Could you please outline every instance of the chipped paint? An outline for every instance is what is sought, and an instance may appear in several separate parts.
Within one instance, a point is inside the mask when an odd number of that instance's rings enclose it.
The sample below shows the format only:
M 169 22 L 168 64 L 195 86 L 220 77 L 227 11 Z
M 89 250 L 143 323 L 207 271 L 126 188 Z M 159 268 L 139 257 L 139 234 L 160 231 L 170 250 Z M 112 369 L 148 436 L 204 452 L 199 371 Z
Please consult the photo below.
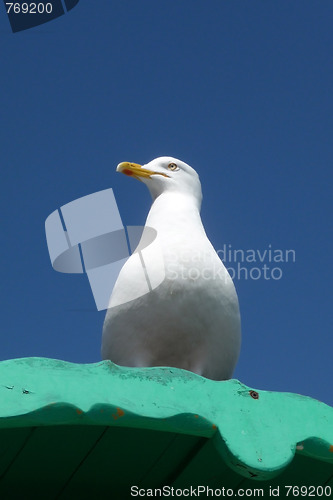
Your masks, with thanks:
M 112 416 L 115 420 L 119 418 L 120 418 L 125 415 L 125 412 L 121 409 L 117 407 L 117 409 L 116 407 L 117 412 L 116 414 L 112 414 Z

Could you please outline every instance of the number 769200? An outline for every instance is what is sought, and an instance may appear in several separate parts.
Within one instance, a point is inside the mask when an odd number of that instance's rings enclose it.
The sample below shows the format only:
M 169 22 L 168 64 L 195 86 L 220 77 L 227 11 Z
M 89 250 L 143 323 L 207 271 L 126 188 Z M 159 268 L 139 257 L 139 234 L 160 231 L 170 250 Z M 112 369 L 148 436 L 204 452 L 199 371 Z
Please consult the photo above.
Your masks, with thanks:
M 9 3 L 9 1 L 6 5 L 7 9 L 7 13 L 16 14 L 37 14 L 37 13 L 41 14 L 45 13 L 49 14 L 52 13 L 52 4 L 48 3 L 44 4 L 43 2 L 35 3 L 27 3 L 25 2 L 21 4 L 17 2 Z

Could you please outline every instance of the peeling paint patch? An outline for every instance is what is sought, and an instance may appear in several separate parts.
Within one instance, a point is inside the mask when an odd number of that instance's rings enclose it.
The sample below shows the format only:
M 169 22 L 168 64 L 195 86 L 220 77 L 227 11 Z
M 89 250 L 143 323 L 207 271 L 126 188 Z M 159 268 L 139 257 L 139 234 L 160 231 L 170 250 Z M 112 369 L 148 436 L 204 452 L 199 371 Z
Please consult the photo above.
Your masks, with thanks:
M 117 407 L 117 409 L 116 407 L 117 412 L 116 414 L 112 414 L 112 416 L 115 420 L 123 416 L 124 416 L 125 412 L 121 409 Z
M 330 445 L 329 450 L 332 454 L 333 452 L 333 445 Z
M 76 413 L 79 415 L 80 415 L 84 412 L 82 410 L 78 409 L 76 409 Z

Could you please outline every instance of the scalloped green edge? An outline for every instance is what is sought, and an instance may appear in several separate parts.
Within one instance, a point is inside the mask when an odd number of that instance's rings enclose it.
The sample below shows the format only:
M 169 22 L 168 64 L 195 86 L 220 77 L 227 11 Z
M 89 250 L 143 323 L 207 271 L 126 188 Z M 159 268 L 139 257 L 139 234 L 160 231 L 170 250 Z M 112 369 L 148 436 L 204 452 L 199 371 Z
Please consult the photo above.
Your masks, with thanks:
M 0 362 L 0 377 L 1 403 L 0 428 L 69 424 L 87 424 L 132 427 L 175 432 L 211 438 L 219 452 L 230 467 L 246 477 L 256 475 L 258 479 L 268 480 L 283 470 L 293 458 L 296 451 L 316 459 L 333 462 L 333 408 L 311 398 L 295 394 L 253 390 L 237 380 L 215 382 L 184 370 L 166 367 L 146 368 L 130 368 L 118 366 L 109 361 L 91 364 L 77 364 L 45 358 L 22 358 Z

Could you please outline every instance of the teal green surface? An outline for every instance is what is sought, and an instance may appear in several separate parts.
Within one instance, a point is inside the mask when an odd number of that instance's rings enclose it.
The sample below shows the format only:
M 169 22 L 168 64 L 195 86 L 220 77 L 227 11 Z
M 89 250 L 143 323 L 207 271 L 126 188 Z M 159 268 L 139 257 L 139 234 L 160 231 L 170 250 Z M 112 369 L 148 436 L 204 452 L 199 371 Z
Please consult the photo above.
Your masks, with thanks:
M 151 368 L 131 368 L 119 367 L 108 361 L 83 365 L 42 358 L 24 358 L 0 362 L 1 413 L 0 424 L 1 429 L 63 425 L 86 425 L 137 428 L 176 433 L 211 439 L 216 450 L 228 465 L 240 475 L 265 480 L 272 478 L 286 467 L 297 453 L 333 465 L 333 408 L 311 398 L 294 394 L 253 390 L 236 380 L 222 381 L 212 381 L 183 370 L 165 367 Z

